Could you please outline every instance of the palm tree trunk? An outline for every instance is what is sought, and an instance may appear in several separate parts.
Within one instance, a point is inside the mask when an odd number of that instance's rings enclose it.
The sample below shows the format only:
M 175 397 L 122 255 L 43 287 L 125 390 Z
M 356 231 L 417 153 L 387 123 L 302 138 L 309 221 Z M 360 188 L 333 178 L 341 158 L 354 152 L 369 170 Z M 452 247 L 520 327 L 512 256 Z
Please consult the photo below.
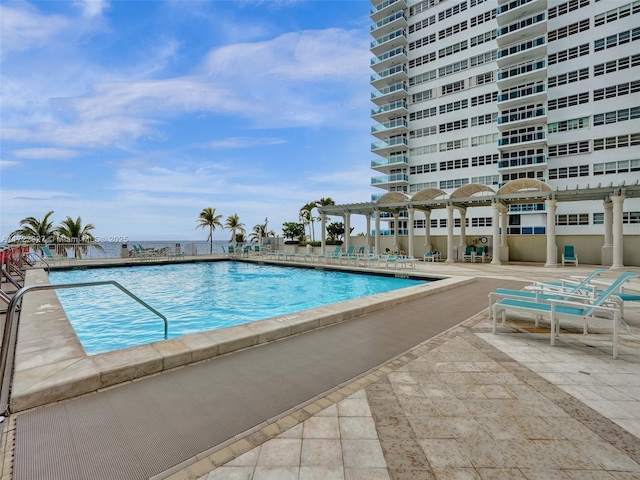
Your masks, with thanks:
M 213 230 L 213 226 L 210 226 L 210 238 L 209 236 L 210 244 L 210 255 L 212 254 L 212 250 L 213 236 L 212 238 Z

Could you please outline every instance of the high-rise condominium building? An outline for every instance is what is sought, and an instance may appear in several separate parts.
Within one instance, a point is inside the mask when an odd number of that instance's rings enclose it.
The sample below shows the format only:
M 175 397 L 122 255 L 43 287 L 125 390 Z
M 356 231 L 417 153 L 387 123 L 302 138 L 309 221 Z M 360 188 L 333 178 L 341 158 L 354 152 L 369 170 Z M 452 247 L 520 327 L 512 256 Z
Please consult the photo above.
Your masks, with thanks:
M 582 189 L 603 185 L 637 182 L 640 177 L 640 1 L 610 0 L 423 0 L 372 0 L 371 18 L 372 88 L 374 135 L 372 168 L 377 172 L 370 184 L 386 191 L 404 192 L 409 196 L 425 188 L 438 188 L 449 194 L 468 183 L 484 184 L 496 190 L 512 179 L 531 178 L 545 182 L 553 189 Z M 601 234 L 604 215 L 603 201 L 559 203 L 556 215 L 557 234 Z M 544 202 L 509 206 L 508 235 L 544 235 L 546 222 Z M 491 234 L 492 219 L 490 206 L 470 209 L 465 224 L 476 232 Z M 640 234 L 640 198 L 626 200 L 623 215 L 625 234 Z M 446 233 L 447 212 L 440 210 L 429 217 L 432 235 Z M 388 224 L 402 235 L 408 228 L 406 217 L 401 217 L 398 225 Z M 425 218 L 416 215 L 413 226 L 418 234 L 424 227 Z

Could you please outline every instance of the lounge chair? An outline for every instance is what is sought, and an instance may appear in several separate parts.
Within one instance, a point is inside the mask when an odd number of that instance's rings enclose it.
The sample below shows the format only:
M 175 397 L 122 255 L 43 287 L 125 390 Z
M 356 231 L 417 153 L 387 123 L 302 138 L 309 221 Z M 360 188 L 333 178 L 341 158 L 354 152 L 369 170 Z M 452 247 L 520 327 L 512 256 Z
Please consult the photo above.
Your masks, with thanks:
M 565 263 L 574 263 L 576 267 L 577 265 L 578 267 L 578 257 L 575 253 L 575 250 L 573 245 L 566 245 L 565 244 L 564 249 L 562 256 L 562 266 L 565 266 Z
M 506 298 L 512 298 L 529 301 L 544 302 L 552 299 L 577 300 L 581 297 L 590 296 L 593 298 L 594 289 L 590 285 L 594 278 L 607 270 L 604 269 L 596 269 L 580 282 L 564 281 L 558 284 L 535 283 L 526 290 L 520 290 L 501 288 L 495 290 L 489 294 L 489 306 L 490 312 L 493 312 L 493 305 L 501 299 Z M 535 317 L 535 326 L 538 327 L 540 315 Z
M 318 254 L 315 258 L 319 261 L 323 259 L 325 259 L 325 261 L 327 261 L 326 259 L 331 256 L 339 255 L 342 249 L 342 247 L 340 246 L 336 246 L 333 252 L 325 252 Z
M 42 250 L 45 260 L 46 260 L 52 264 L 58 263 L 62 264 L 62 261 L 66 258 L 60 255 L 54 255 L 51 251 L 48 246 L 42 244 L 41 249 Z
M 339 258 L 338 259 L 339 264 L 342 264 L 343 259 L 344 260 L 348 263 L 349 262 L 349 258 L 355 256 L 355 245 L 349 245 L 349 246 L 346 251 L 346 252 L 340 254 Z
M 620 289 L 621 285 L 637 274 L 631 272 L 627 272 L 620 275 L 607 289 L 603 291 L 594 299 L 585 299 L 581 302 L 558 299 L 548 299 L 545 303 L 532 300 L 527 301 L 514 298 L 505 298 L 494 304 L 492 309 L 493 325 L 493 333 L 496 333 L 497 316 L 501 313 L 503 326 L 507 311 L 546 316 L 549 318 L 551 326 L 550 333 L 550 344 L 555 346 L 555 337 L 560 334 L 560 320 L 578 321 L 582 324 L 585 335 L 589 322 L 600 322 L 606 318 L 613 323 L 613 358 L 617 358 L 618 342 L 618 330 L 621 319 L 621 311 L 619 307 L 610 306 L 612 301 L 616 302 L 615 292 Z

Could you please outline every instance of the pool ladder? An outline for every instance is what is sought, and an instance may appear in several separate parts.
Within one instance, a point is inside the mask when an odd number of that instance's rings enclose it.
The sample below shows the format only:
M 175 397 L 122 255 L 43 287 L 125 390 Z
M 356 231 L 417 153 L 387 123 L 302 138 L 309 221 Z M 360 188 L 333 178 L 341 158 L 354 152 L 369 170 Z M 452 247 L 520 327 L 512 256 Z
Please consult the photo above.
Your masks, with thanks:
M 116 287 L 140 304 L 162 319 L 164 323 L 164 338 L 167 339 L 168 333 L 168 321 L 166 317 L 145 302 L 130 291 L 115 281 L 108 280 L 102 281 L 52 285 L 51 284 L 35 285 L 24 287 L 17 291 L 9 303 L 5 320 L 0 356 L 0 423 L 9 413 L 9 391 L 12 377 L 18 325 L 14 320 L 16 309 L 23 296 L 30 292 L 48 290 L 66 289 L 107 285 L 112 285 Z

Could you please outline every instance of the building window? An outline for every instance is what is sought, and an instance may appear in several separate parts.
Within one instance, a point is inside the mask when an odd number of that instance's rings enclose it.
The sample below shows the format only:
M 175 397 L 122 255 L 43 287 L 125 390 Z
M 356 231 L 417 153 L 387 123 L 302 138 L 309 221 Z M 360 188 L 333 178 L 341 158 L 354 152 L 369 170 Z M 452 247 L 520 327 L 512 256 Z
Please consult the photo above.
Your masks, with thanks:
M 578 166 L 561 167 L 557 168 L 549 169 L 549 180 L 555 180 L 560 179 L 580 177 L 589 175 L 589 165 L 580 165 Z
M 460 159 L 439 162 L 439 170 L 441 171 L 458 169 L 463 168 L 467 168 L 469 165 L 468 158 Z
M 439 113 L 442 114 L 463 109 L 468 108 L 468 99 L 465 99 L 453 102 L 444 105 L 440 105 L 439 109 Z
M 603 100 L 609 98 L 614 98 L 618 96 L 622 96 L 634 93 L 640 92 L 640 80 L 634 80 L 636 81 L 627 82 L 620 84 L 616 85 L 594 90 L 593 99 L 594 101 L 598 101 Z
M 589 54 L 589 43 L 570 48 L 566 50 L 554 53 L 548 55 L 548 61 L 549 65 L 560 63 Z
M 409 117 L 411 121 L 419 120 L 424 118 L 428 118 L 434 116 L 437 114 L 436 107 L 433 107 L 411 113 Z
M 632 56 L 626 57 L 600 64 L 594 65 L 594 77 L 615 72 L 621 70 L 640 65 L 640 53 Z
M 590 20 L 588 18 L 578 22 L 565 26 L 553 31 L 548 32 L 547 37 L 550 43 L 557 40 L 565 38 L 569 36 L 574 35 L 589 29 Z
M 549 8 L 549 19 L 555 18 L 557 17 L 587 6 L 589 5 L 589 0 L 571 0 L 562 4 Z
M 594 151 L 610 149 L 621 148 L 640 145 L 640 133 L 632 133 L 634 134 L 622 135 L 618 136 L 594 139 Z
M 551 77 L 548 80 L 548 87 L 552 88 L 579 81 L 589 79 L 589 68 L 584 68 L 579 70 L 578 70 Z
M 548 124 L 548 133 L 553 133 L 564 132 L 572 130 L 583 129 L 589 128 L 589 117 L 584 117 L 580 118 L 574 119 Z
M 635 1 L 637 2 L 630 3 L 595 16 L 594 19 L 594 28 L 623 18 L 640 12 L 640 1 Z
M 640 172 L 640 159 L 634 159 L 630 160 L 626 160 L 593 164 L 593 175 L 599 175 L 612 174 L 636 172 Z
M 630 108 L 624 109 L 594 115 L 594 121 L 593 119 L 594 126 L 598 126 L 626 121 L 640 118 L 640 107 L 634 107 Z
M 552 111 L 553 110 L 565 108 L 573 106 L 580 104 L 584 104 L 589 102 L 589 96 L 590 92 L 584 92 L 579 94 L 548 100 L 548 110 Z
M 563 226 L 568 226 L 589 225 L 589 216 L 586 212 L 582 214 L 561 214 L 556 216 L 556 225 Z
M 471 226 L 474 227 L 490 227 L 493 225 L 492 221 L 492 217 L 475 217 L 471 219 Z
M 611 48 L 634 41 L 640 39 L 640 26 L 631 30 L 626 31 L 603 38 L 594 41 L 594 53 L 605 49 Z
M 565 144 L 553 145 L 548 147 L 548 155 L 550 158 L 555 157 L 565 156 L 585 153 L 589 153 L 589 141 L 583 141 L 579 142 L 574 142 Z
M 456 189 L 469 183 L 469 178 L 458 178 L 460 179 L 455 179 L 441 180 L 439 183 L 439 188 L 443 190 L 449 189 Z
M 472 167 L 488 165 L 497 164 L 499 160 L 499 156 L 497 153 L 492 155 L 485 155 L 472 157 L 471 162 Z

